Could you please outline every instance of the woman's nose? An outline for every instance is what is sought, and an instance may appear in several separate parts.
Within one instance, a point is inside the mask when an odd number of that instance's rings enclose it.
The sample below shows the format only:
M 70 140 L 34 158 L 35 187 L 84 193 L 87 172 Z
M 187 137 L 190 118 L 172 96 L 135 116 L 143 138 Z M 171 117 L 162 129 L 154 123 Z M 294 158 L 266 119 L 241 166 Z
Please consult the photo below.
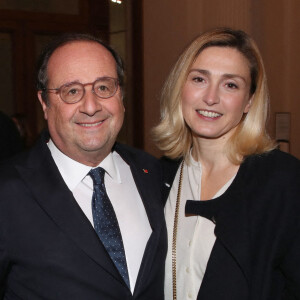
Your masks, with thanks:
M 220 98 L 218 86 L 214 85 L 210 85 L 209 87 L 208 85 L 206 92 L 204 96 L 204 102 L 208 105 L 210 106 L 216 104 L 220 102 Z

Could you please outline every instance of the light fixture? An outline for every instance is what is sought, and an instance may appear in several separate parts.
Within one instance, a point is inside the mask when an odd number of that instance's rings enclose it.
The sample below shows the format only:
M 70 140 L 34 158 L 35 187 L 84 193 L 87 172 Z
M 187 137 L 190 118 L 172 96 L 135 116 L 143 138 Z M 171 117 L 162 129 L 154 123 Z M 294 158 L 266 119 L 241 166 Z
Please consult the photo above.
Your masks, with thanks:
M 122 4 L 122 0 L 110 0 L 113 2 L 118 4 Z

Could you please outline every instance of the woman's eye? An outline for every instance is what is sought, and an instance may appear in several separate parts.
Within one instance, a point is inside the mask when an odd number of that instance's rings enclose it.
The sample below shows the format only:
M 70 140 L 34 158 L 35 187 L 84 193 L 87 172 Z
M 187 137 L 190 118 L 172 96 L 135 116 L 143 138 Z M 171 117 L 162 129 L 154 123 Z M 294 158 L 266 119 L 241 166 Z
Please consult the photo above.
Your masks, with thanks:
M 204 79 L 201 77 L 193 77 L 192 81 L 193 80 L 195 82 L 200 82 L 198 83 L 204 82 Z
M 239 87 L 234 83 L 227 83 L 226 86 L 231 89 L 236 89 Z

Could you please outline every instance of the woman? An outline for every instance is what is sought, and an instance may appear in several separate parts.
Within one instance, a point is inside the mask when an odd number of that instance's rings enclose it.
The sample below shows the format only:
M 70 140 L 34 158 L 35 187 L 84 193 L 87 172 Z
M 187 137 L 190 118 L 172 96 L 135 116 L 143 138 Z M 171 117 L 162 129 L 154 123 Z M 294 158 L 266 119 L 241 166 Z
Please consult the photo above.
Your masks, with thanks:
M 178 60 L 165 84 L 162 96 L 161 122 L 154 130 L 154 137 L 159 147 L 168 159 L 163 160 L 165 172 L 166 200 L 165 210 L 169 239 L 169 247 L 166 265 L 165 293 L 166 299 L 236 300 L 249 299 L 253 300 L 270 299 L 300 299 L 300 163 L 296 158 L 275 149 L 275 145 L 266 132 L 266 122 L 269 104 L 266 77 L 261 56 L 255 43 L 245 32 L 221 28 L 203 34 L 194 40 Z

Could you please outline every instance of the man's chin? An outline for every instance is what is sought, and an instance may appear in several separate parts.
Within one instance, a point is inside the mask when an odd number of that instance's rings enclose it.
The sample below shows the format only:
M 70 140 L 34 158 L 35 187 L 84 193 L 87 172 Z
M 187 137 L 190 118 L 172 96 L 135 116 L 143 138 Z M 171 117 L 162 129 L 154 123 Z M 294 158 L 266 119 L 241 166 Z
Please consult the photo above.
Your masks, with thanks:
M 93 153 L 97 154 L 99 152 L 106 152 L 106 149 L 109 149 L 107 150 L 109 153 L 114 143 L 114 141 L 107 141 L 109 140 L 103 141 L 99 141 L 93 140 L 88 142 L 82 143 L 80 145 L 81 150 L 88 153 Z

